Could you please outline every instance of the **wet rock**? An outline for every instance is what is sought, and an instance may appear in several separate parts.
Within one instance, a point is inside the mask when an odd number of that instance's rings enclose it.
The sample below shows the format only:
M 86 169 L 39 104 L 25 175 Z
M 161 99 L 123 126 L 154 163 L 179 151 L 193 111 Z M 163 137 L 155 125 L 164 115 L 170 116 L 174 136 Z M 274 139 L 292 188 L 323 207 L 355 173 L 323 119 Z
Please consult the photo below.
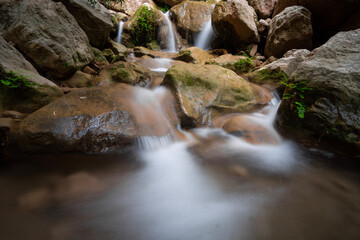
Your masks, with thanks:
M 65 81 L 62 81 L 62 83 L 65 87 L 76 88 L 81 88 L 88 87 L 93 85 L 93 79 L 92 75 L 79 71 L 77 71 L 71 78 Z
M 22 113 L 15 111 L 5 111 L 2 113 L 2 117 L 6 118 L 19 119 L 23 119 L 26 115 Z
M 313 51 L 299 66 L 293 74 L 289 83 L 298 84 L 299 88 L 287 89 L 286 92 L 290 98 L 282 103 L 279 110 L 277 123 L 282 129 L 286 129 L 290 135 L 297 134 L 308 140 L 312 134 L 316 139 L 329 140 L 334 140 L 337 144 L 341 142 L 353 146 L 360 147 L 360 78 L 360 29 L 352 31 L 339 33 L 330 39 L 327 43 Z M 299 98 L 300 88 L 305 89 L 302 93 L 305 99 Z M 300 102 L 304 109 L 297 107 L 301 107 L 295 102 Z M 302 117 L 301 110 L 306 111 Z
M 178 55 L 175 53 L 170 53 L 159 51 L 151 50 L 144 47 L 135 47 L 134 50 L 134 55 L 137 57 L 150 56 L 148 57 L 155 58 L 174 58 Z
M 87 37 L 74 18 L 67 10 L 62 3 L 56 3 L 50 0 L 20 0 L 15 4 L 10 0 L 3 0 L 0 5 L 1 18 L 0 25 L 0 31 L 4 39 L 15 44 L 18 49 L 29 59 L 34 63 L 38 70 L 50 77 L 60 79 L 70 75 L 75 72 L 77 68 L 82 68 L 93 60 L 93 56 L 89 42 Z
M 102 49 L 105 45 L 110 36 L 110 33 L 113 27 L 113 24 L 111 19 L 111 15 L 108 9 L 98 2 L 92 6 L 87 0 L 60 0 L 66 7 L 71 14 L 73 15 L 80 26 L 86 34 L 92 46 Z
M 280 57 L 289 50 L 294 49 L 310 49 L 312 46 L 312 36 L 313 32 L 311 22 L 311 12 L 305 8 L 300 6 L 292 6 L 294 7 L 289 7 L 273 18 L 270 24 L 269 34 L 268 35 L 265 48 L 265 56 L 269 57 L 272 56 Z
M 271 16 L 272 13 L 274 8 L 275 2 L 275 0 L 248 0 L 249 5 L 253 7 L 259 19 L 265 19 Z
M 106 58 L 109 63 L 114 63 L 120 61 L 126 61 L 126 58 L 124 54 L 116 54 L 110 49 L 105 49 L 102 51 L 102 55 Z
M 177 30 L 183 38 L 188 40 L 189 43 L 194 42 L 195 35 L 201 31 L 203 26 L 207 21 L 211 20 L 211 14 L 213 10 L 213 5 L 203 2 L 197 2 L 185 1 L 180 4 L 175 6 L 171 8 L 170 12 L 172 20 L 176 23 Z
M 195 47 L 191 47 L 180 51 L 178 55 L 174 58 L 172 59 L 182 61 L 187 63 L 202 64 L 206 64 L 204 63 L 213 57 L 205 51 L 199 48 Z
M 233 135 L 241 138 L 250 143 L 255 144 L 277 144 L 281 141 L 277 134 L 274 134 L 270 131 L 264 126 L 254 121 L 243 115 L 238 115 L 240 116 L 235 116 L 228 119 L 223 123 L 221 127 L 227 132 Z
M 107 67 L 102 71 L 97 79 L 98 82 L 101 82 L 102 85 L 108 84 L 119 83 L 124 83 L 132 85 L 137 85 L 145 87 L 151 80 L 152 76 L 152 72 L 138 63 L 134 62 L 118 62 Z
M 30 87 L 14 88 L 8 88 L 4 85 L 0 83 L 0 109 L 11 110 L 16 110 L 22 112 L 32 112 L 56 99 L 57 98 L 63 95 L 60 89 L 51 81 L 39 75 L 35 68 L 22 56 L 20 52 L 13 47 L 0 36 L 0 74 L 3 80 L 4 75 L 8 76 L 10 72 L 13 72 L 12 76 L 16 75 L 24 80 L 34 84 Z
M 155 95 L 149 90 L 138 88 L 123 84 L 114 84 L 110 88 L 98 87 L 82 89 L 70 93 L 30 115 L 23 120 L 18 127 L 11 130 L 10 135 L 10 140 L 9 151 L 24 152 L 52 153 L 57 152 L 96 152 L 103 151 L 109 148 L 118 147 L 132 144 L 135 138 L 141 136 L 163 136 L 169 134 L 178 123 L 176 116 L 171 105 L 172 101 L 169 94 L 159 94 L 160 98 L 158 101 L 161 106 L 161 110 L 157 110 L 152 103 L 155 99 Z M 164 117 L 158 118 L 161 111 Z
M 200 126 L 208 126 L 211 122 L 212 117 L 225 112 L 241 112 L 251 110 L 259 103 L 264 103 L 270 100 L 265 98 L 257 99 L 257 89 L 255 89 L 249 83 L 232 71 L 222 67 L 214 65 L 204 65 L 188 64 L 182 63 L 171 67 L 167 72 L 164 80 L 163 85 L 169 87 L 176 97 L 179 115 L 183 126 L 189 127 Z
M 226 54 L 216 58 L 211 59 L 207 61 L 206 60 L 206 64 L 218 65 L 231 70 L 237 73 L 241 73 L 248 72 L 255 67 L 255 60 L 252 60 L 247 57 L 243 56 L 235 56 L 230 54 Z
M 230 0 L 217 3 L 212 14 L 212 24 L 217 35 L 220 40 L 226 48 L 238 48 L 239 44 L 246 43 L 256 43 L 260 40 L 257 29 L 256 22 L 257 17 L 255 12 L 253 8 L 249 6 L 246 0 Z
M 288 76 L 290 76 L 305 59 L 310 53 L 310 51 L 305 49 L 301 49 L 299 50 L 295 49 L 287 52 L 284 57 L 265 65 L 259 69 L 256 70 L 248 75 L 248 79 L 252 82 L 259 84 L 267 84 L 271 86 L 271 88 L 275 88 L 279 90 L 280 87 L 282 87 L 281 81 L 287 81 Z

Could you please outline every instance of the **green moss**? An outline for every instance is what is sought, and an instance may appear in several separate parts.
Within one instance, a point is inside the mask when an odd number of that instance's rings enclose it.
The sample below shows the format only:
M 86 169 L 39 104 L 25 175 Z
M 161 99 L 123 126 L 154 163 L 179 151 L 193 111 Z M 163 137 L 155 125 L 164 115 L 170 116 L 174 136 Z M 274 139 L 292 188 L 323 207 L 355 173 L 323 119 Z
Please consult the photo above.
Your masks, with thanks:
M 254 82 L 261 83 L 277 83 L 286 82 L 288 81 L 288 77 L 286 73 L 283 70 L 279 71 L 273 70 L 275 71 L 271 71 L 268 69 L 264 69 L 262 70 L 256 71 L 250 74 L 249 79 Z
M 0 86 L 1 88 L 10 89 L 16 89 L 31 88 L 34 86 L 39 85 L 28 80 L 25 76 L 15 73 L 12 71 L 7 72 L 3 70 L 0 70 Z
M 95 61 L 100 62 L 104 62 L 108 63 L 107 59 L 105 57 L 100 50 L 96 48 L 92 48 L 94 55 L 95 58 L 94 59 Z
M 134 15 L 135 16 L 135 20 L 131 28 L 130 34 L 134 44 L 137 46 L 146 46 L 146 44 L 151 42 L 156 39 L 156 28 L 155 13 L 152 9 L 145 5 L 144 5 L 138 9 Z
M 244 58 L 246 59 L 241 59 L 237 61 L 234 65 L 236 73 L 237 72 L 249 72 L 252 68 L 253 70 L 254 66 L 251 60 L 249 59 L 251 58 Z

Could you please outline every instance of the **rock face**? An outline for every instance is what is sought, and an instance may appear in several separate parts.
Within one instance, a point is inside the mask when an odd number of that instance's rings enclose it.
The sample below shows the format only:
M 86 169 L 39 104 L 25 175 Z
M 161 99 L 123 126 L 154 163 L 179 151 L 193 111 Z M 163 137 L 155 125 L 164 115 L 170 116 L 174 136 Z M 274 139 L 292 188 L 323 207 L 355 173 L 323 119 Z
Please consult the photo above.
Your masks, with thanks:
M 242 43 L 255 43 L 259 42 L 259 37 L 256 24 L 256 14 L 253 8 L 249 6 L 246 0 L 230 0 L 217 3 L 212 14 L 212 24 L 217 35 L 225 45 L 227 48 L 227 45 L 234 48 L 238 47 Z
M 109 88 L 98 87 L 83 89 L 70 93 L 30 115 L 22 121 L 16 129 L 12 129 L 9 138 L 9 149 L 16 149 L 16 151 L 29 152 L 40 152 L 44 153 L 51 152 L 97 152 L 105 150 L 109 148 L 132 144 L 135 138 L 141 136 L 163 136 L 171 133 L 172 127 L 178 124 L 174 110 L 171 106 L 172 100 L 168 98 L 171 95 L 160 94 L 159 104 L 163 103 L 161 113 L 150 104 L 157 100 L 150 90 L 138 88 L 123 84 L 117 84 Z M 164 118 L 159 118 L 159 114 L 163 114 Z
M 260 20 L 261 19 L 265 19 L 271 16 L 272 13 L 274 9 L 275 1 L 273 0 L 248 0 L 249 5 L 253 7 L 256 12 L 256 13 Z
M 110 33 L 113 27 L 113 24 L 111 19 L 111 15 L 108 9 L 98 2 L 93 6 L 86 0 L 60 0 L 65 5 L 69 12 L 73 15 L 80 26 L 84 31 L 88 37 L 90 42 L 92 46 L 102 49 L 105 45 L 110 36 Z
M 179 4 L 187 0 L 158 0 L 158 2 L 166 4 L 170 6 L 174 6 Z
M 250 110 L 255 107 L 257 103 L 263 103 L 267 102 L 271 99 L 260 95 L 258 90 L 253 88 L 249 83 L 232 71 L 222 67 L 214 65 L 199 65 L 182 63 L 171 67 L 166 74 L 163 85 L 169 87 L 176 97 L 179 115 L 182 125 L 186 127 L 202 126 L 206 126 L 210 125 L 212 117 L 218 116 L 216 114 L 227 112 L 241 112 Z
M 21 52 L 36 65 L 37 69 L 50 78 L 63 78 L 75 72 L 77 68 L 81 68 L 91 62 L 93 58 L 93 54 L 86 35 L 80 27 L 72 15 L 70 14 L 62 3 L 56 3 L 50 0 L 17 0 L 15 5 L 12 0 L 3 0 L 0 4 L 0 32 L 7 41 L 14 43 Z
M 283 101 L 280 107 L 277 123 L 283 129 L 287 130 L 292 134 L 296 128 L 298 133 L 307 131 L 314 135 L 323 139 L 330 139 L 354 146 L 360 147 L 360 55 L 360 29 L 347 32 L 341 32 L 334 36 L 324 45 L 314 50 L 293 74 L 290 80 L 295 84 L 312 89 L 304 91 L 304 96 L 303 103 L 306 107 L 305 117 L 302 119 L 298 117 L 295 101 L 299 101 L 298 94 L 290 89 L 285 90 L 292 96 L 289 100 Z
M 303 6 L 310 10 L 312 14 L 313 19 L 313 23 L 314 33 L 319 37 L 326 40 L 337 32 L 340 26 L 353 14 L 360 8 L 360 1 L 342 0 L 291 0 L 281 1 L 281 0 L 276 3 L 273 16 L 275 16 L 288 7 L 296 5 Z
M 311 48 L 312 44 L 312 36 L 313 32 L 311 22 L 311 12 L 305 8 L 300 6 L 293 6 L 287 8 L 271 20 L 270 27 L 268 37 L 266 42 L 265 51 L 265 56 L 269 57 L 274 56 L 280 57 L 289 50 L 296 49 Z
M 202 30 L 203 24 L 210 20 L 211 20 L 211 16 L 213 9 L 212 5 L 204 2 L 195 2 L 185 1 L 180 4 L 175 6 L 171 8 L 170 13 L 172 18 L 176 25 L 178 31 L 181 36 L 186 39 L 190 42 L 194 42 L 194 34 L 198 33 Z
M 306 49 L 295 49 L 287 52 L 284 57 L 264 66 L 257 70 L 256 70 L 248 75 L 248 79 L 253 82 L 260 84 L 266 84 L 271 86 L 271 88 L 275 88 L 279 89 L 282 86 L 281 81 L 286 81 L 288 76 L 290 76 L 305 59 L 310 53 L 310 51 Z M 283 75 L 282 71 L 285 73 Z
M 18 89 L 9 89 L 0 84 L 0 109 L 6 109 L 17 110 L 23 112 L 32 112 L 56 99 L 57 98 L 63 95 L 61 91 L 54 83 L 39 75 L 35 68 L 13 47 L 9 44 L 0 36 L 0 70 L 8 73 L 11 71 L 26 78 L 26 80 L 36 84 L 30 88 Z

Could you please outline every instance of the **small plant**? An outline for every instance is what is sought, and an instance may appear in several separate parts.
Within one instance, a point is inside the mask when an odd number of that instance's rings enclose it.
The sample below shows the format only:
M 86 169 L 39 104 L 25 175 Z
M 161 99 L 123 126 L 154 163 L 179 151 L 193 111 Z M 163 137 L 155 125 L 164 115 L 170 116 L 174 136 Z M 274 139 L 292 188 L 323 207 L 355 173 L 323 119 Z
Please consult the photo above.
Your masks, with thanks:
M 287 87 L 287 88 L 283 96 L 283 100 L 291 100 L 294 102 L 298 116 L 298 117 L 302 119 L 305 117 L 305 113 L 308 108 L 305 104 L 304 101 L 304 93 L 309 90 L 312 90 L 312 88 L 306 87 L 306 81 L 296 82 L 295 82 L 281 81 L 281 85 L 282 84 Z
M 17 74 L 12 71 L 8 72 L 8 73 L 2 70 L 0 72 L 0 86 L 12 89 L 27 88 L 29 88 L 38 84 L 28 81 L 25 76 L 19 75 Z
M 135 20 L 135 25 L 132 29 L 131 33 L 133 41 L 136 46 L 144 45 L 156 39 L 155 32 L 155 12 L 150 8 L 146 6 L 144 6 L 138 10 L 136 19 Z
M 239 60 L 235 63 L 235 67 L 236 71 L 244 72 L 248 72 L 249 71 L 253 68 L 253 64 L 250 58 L 246 57 L 245 59 L 241 59 Z
M 170 7 L 167 5 L 165 5 L 162 9 L 161 7 L 161 11 L 165 13 L 169 11 Z

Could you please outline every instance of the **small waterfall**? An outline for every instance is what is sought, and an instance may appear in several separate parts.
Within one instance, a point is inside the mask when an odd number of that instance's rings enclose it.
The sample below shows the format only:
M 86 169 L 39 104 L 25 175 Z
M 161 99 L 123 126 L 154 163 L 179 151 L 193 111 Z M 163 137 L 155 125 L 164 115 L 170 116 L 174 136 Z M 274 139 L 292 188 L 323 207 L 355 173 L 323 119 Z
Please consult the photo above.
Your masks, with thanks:
M 117 43 L 121 44 L 122 36 L 123 29 L 124 23 L 125 22 L 121 21 L 120 20 L 119 25 L 117 39 Z
M 215 35 L 214 31 L 213 31 L 211 19 L 210 20 L 204 23 L 202 27 L 202 29 L 195 42 L 195 47 L 197 47 L 204 50 L 207 50 L 211 48 L 211 42 L 213 39 Z
M 176 33 L 174 31 L 171 20 L 170 21 L 169 11 L 164 14 L 162 11 L 160 11 L 161 13 L 164 17 L 166 21 L 166 24 L 168 28 L 167 45 L 168 51 L 171 52 L 175 52 L 177 51 L 176 44 Z

